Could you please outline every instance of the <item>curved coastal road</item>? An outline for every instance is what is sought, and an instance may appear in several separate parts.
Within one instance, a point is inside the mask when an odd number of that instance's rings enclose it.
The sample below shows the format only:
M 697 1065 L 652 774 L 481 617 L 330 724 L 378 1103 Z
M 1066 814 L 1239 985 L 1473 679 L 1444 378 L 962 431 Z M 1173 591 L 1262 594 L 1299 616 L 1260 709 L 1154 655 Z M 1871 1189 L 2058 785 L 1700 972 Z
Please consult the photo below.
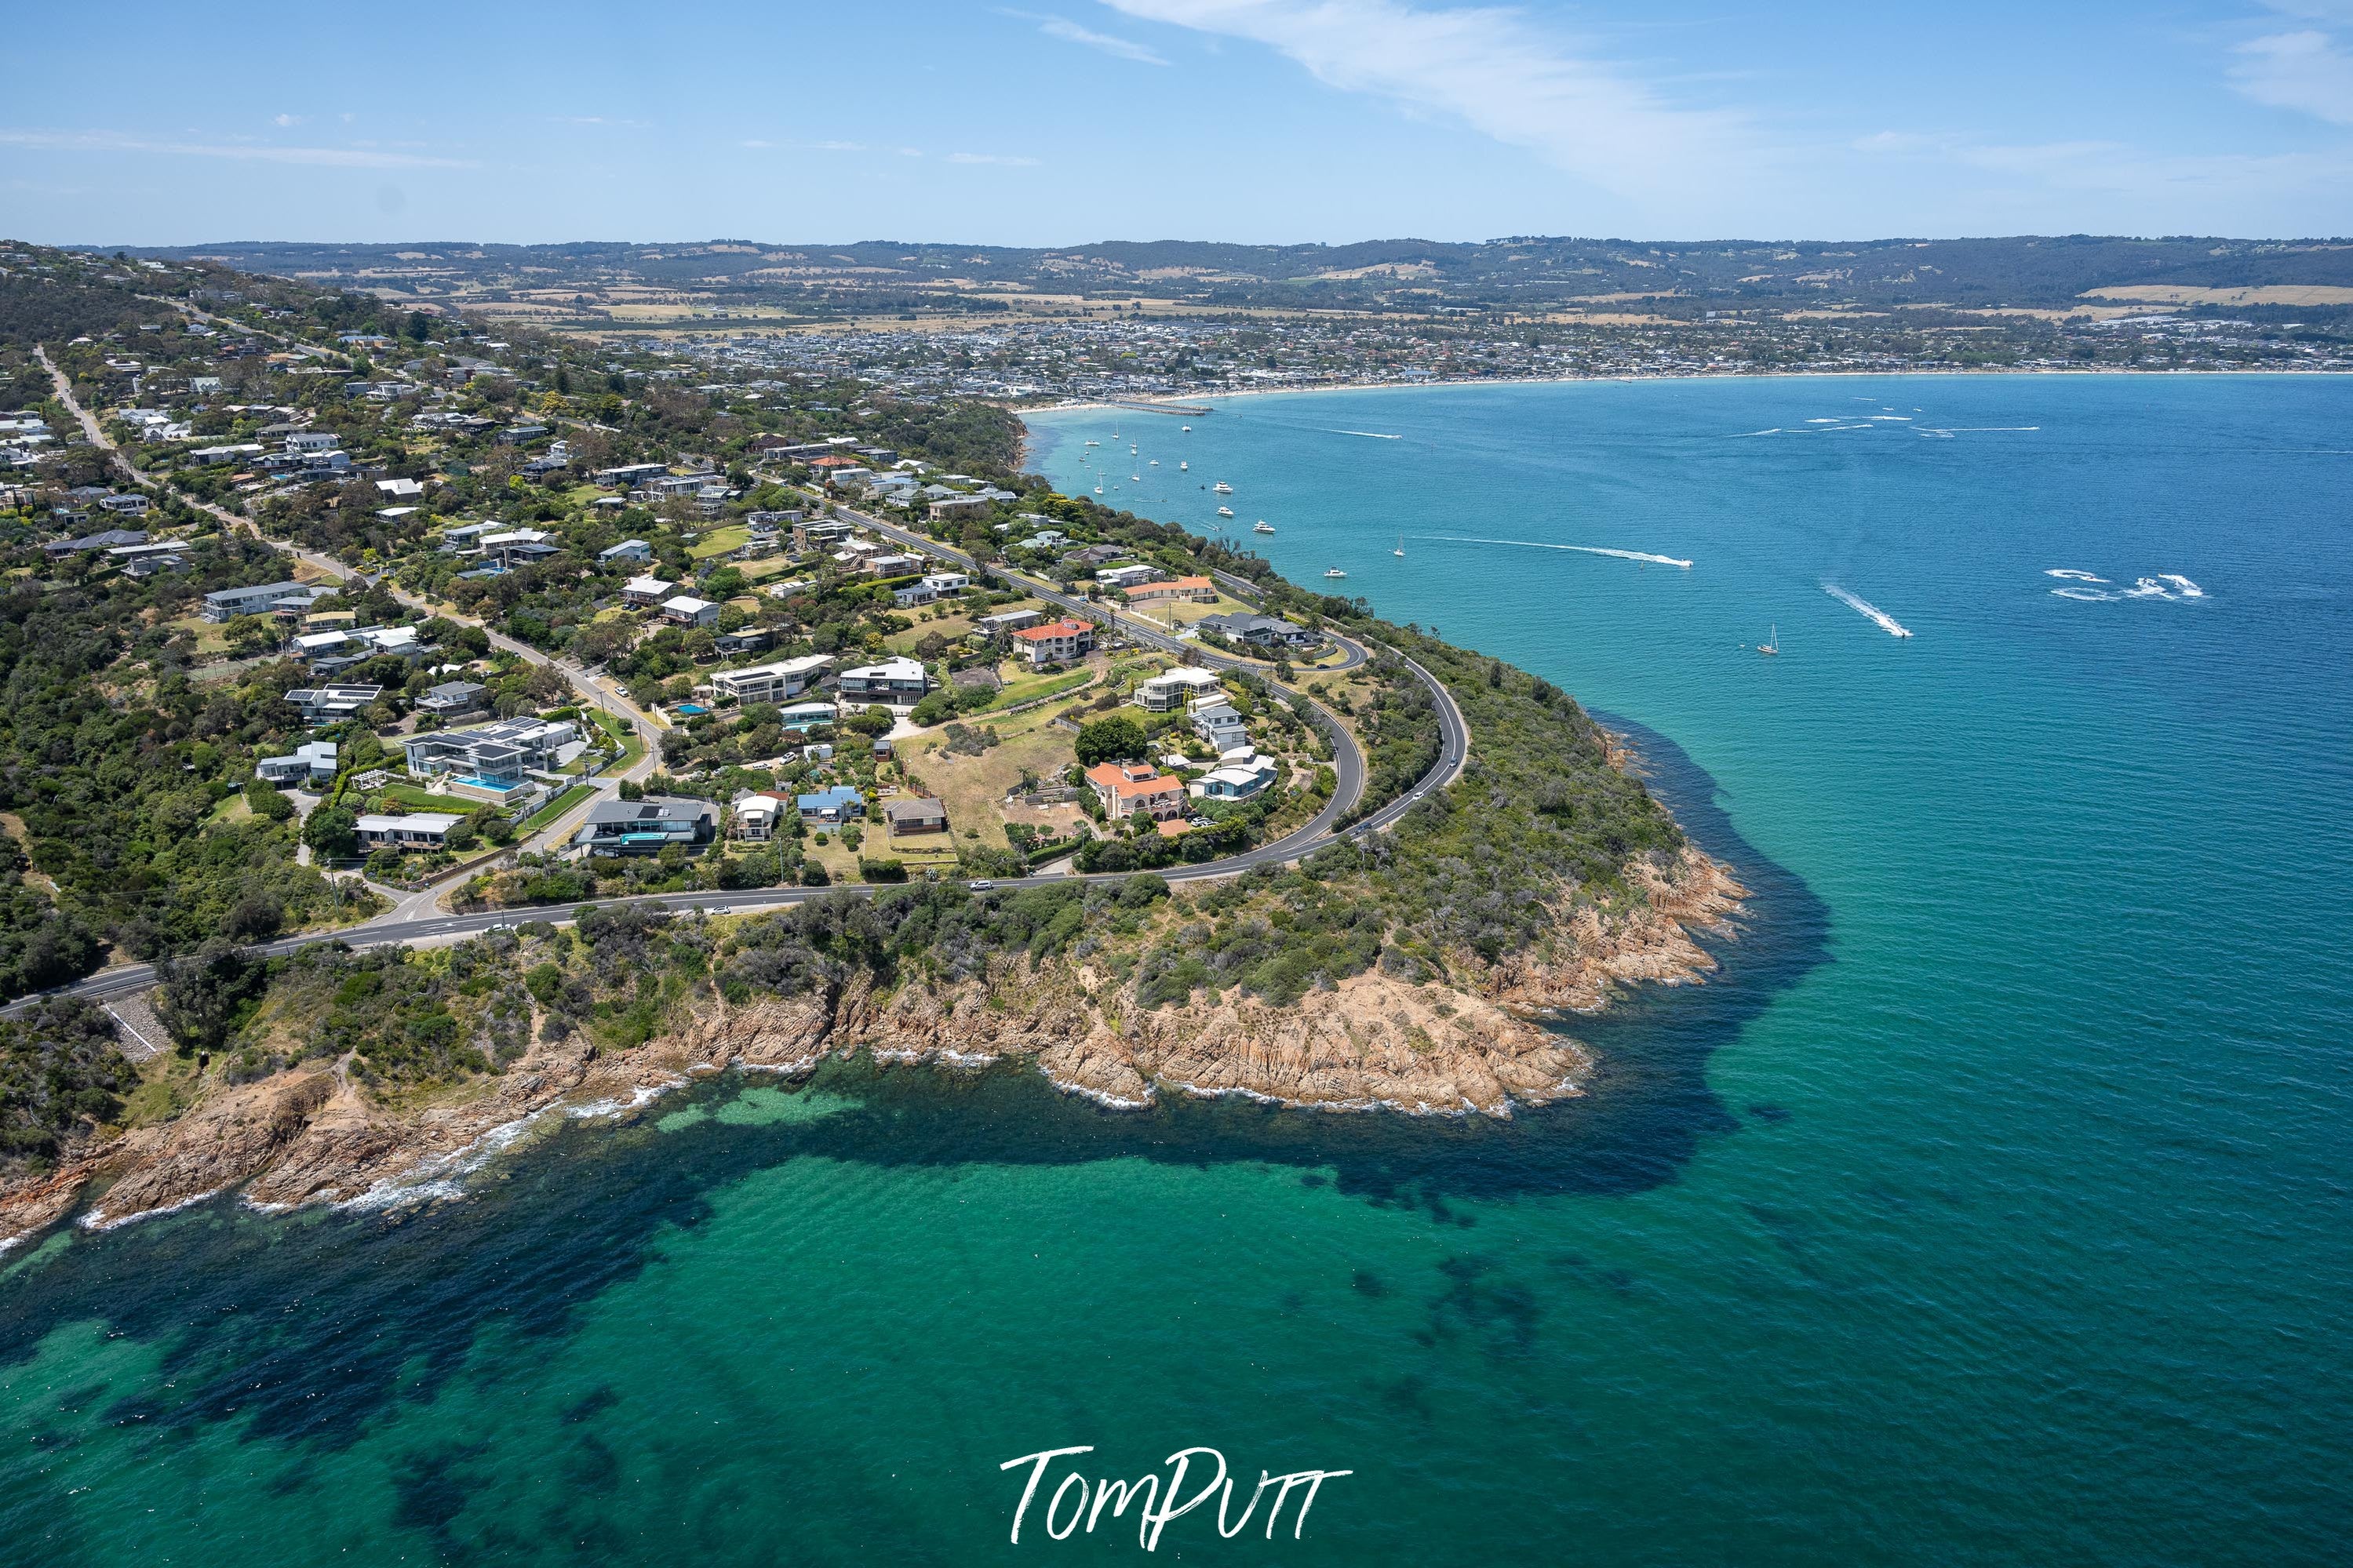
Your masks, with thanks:
M 1461 711 L 1446 687 L 1418 662 L 1397 653 L 1431 694 L 1440 724 L 1440 756 L 1412 789 L 1339 834 L 1335 826 L 1360 800 L 1366 783 L 1363 752 L 1331 711 L 1313 700 L 1278 687 L 1307 710 L 1333 743 L 1335 787 L 1329 800 L 1310 821 L 1279 840 L 1212 862 L 1164 868 L 1158 873 L 1172 883 L 1221 878 L 1260 866 L 1293 862 L 1335 837 L 1357 837 L 1392 826 L 1419 799 L 1459 779 L 1469 759 L 1469 733 Z M 568 923 L 578 907 L 643 903 L 716 913 L 750 913 L 790 906 L 840 891 L 871 897 L 879 885 L 849 883 L 841 887 L 722 890 L 586 899 L 571 906 L 453 913 L 438 910 L 432 889 L 411 897 L 382 917 L 340 931 L 301 933 L 259 945 L 256 951 L 275 956 L 323 942 L 341 941 L 360 947 L 457 939 L 537 921 Z M 24 997 L 0 1009 L 0 1014 L 15 1014 L 45 996 L 71 995 L 106 1002 L 144 991 L 157 982 L 154 964 L 111 966 L 73 984 Z M 1249 668 L 1248 663 L 1187 644 L 1148 625 L 1121 622 L 1105 608 L 1023 578 L 1022 584 L 1048 601 L 1083 616 L 1110 615 L 1115 626 L 1149 645 L 1229 668 Z M 955 550 L 856 512 L 879 532 L 979 572 L 979 564 Z M 994 885 L 1005 889 L 1124 879 L 1128 872 L 1004 879 Z M 540 663 L 554 662 L 493 632 L 492 640 Z M 1355 653 L 1349 669 L 1370 657 L 1360 645 L 1336 638 Z M 339 575 L 357 575 L 321 557 L 314 563 Z M 649 769 L 659 753 L 651 745 L 637 769 Z M 96 424 L 69 398 L 69 405 L 93 431 Z M 586 673 L 565 668 L 576 686 L 585 686 Z

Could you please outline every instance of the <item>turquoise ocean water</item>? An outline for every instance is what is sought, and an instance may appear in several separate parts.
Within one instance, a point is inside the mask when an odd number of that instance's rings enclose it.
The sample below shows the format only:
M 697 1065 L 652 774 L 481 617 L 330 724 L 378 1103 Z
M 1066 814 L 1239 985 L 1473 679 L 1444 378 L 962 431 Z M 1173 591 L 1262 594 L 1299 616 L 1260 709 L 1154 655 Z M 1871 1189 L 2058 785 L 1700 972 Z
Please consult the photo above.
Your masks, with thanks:
M 1198 1102 L 1123 1118 L 1053 1095 L 1020 1073 L 829 1072 L 807 1090 L 714 1082 L 628 1126 L 575 1122 L 480 1173 L 465 1201 L 411 1214 L 257 1215 L 227 1202 L 0 1258 L 0 1563 L 1113 1561 L 1138 1552 L 1133 1522 L 1008 1543 L 1020 1454 L 1087 1443 L 1086 1473 L 1141 1476 L 1181 1447 L 1212 1445 L 1241 1473 L 1333 1468 L 1304 1531 L 1220 1539 L 1203 1511 L 1170 1522 L 1158 1551 L 1195 1560 L 1428 1563 L 2307 1563 L 2343 1560 L 2353 1465 L 2353 382 L 2014 376 L 1566 384 L 1240 398 L 1195 421 L 1101 410 L 1038 419 L 1032 464 L 1122 506 L 1208 529 L 1225 479 L 1239 528 L 1295 581 L 1329 585 L 1553 679 L 1633 736 L 1662 793 L 1758 895 L 1714 984 L 1645 995 L 1579 1030 L 1605 1053 L 1593 1097 L 1505 1125 L 1305 1116 Z

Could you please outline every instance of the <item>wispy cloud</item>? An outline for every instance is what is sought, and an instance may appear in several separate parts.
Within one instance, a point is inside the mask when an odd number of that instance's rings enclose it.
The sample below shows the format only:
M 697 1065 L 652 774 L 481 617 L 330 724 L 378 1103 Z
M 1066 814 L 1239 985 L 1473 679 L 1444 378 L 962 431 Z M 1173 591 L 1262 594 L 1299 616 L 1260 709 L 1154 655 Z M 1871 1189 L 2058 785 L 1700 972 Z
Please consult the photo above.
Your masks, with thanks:
M 623 128 L 649 128 L 650 122 L 635 119 L 597 116 L 550 116 L 550 122 L 591 126 L 608 126 Z
M 2337 125 L 2353 124 L 2353 58 L 2330 34 L 2313 27 L 2260 37 L 2235 47 L 2236 58 L 2228 73 L 2232 87 L 2243 96 L 2268 106 L 2304 112 Z
M 52 151 L 141 153 L 335 167 L 369 168 L 468 168 L 480 166 L 473 161 L 356 148 L 301 147 L 252 143 L 212 143 L 156 140 L 121 132 L 0 129 L 0 145 Z
M 957 152 L 949 154 L 946 161 L 952 163 L 1009 166 L 1037 166 L 1040 162 L 1035 157 Z
M 302 122 L 302 117 L 282 112 L 273 117 L 271 123 L 281 128 L 290 128 Z
M 1131 40 L 1092 30 L 1063 16 L 1006 8 L 999 14 L 1037 24 L 1039 32 L 1050 37 L 1086 47 L 1114 57 L 1134 62 L 1165 67 L 1171 62 L 1147 47 Z
M 1334 89 L 1380 97 L 1411 110 L 1450 117 L 1501 142 L 1525 148 L 1599 186 L 1630 194 L 1651 194 L 1663 181 L 1683 189 L 1735 180 L 1754 157 L 1750 130 L 1736 114 L 1675 104 L 1638 76 L 1529 24 L 1515 11 L 1492 7 L 1421 8 L 1401 0 L 1102 0 L 1124 15 L 1272 47 Z

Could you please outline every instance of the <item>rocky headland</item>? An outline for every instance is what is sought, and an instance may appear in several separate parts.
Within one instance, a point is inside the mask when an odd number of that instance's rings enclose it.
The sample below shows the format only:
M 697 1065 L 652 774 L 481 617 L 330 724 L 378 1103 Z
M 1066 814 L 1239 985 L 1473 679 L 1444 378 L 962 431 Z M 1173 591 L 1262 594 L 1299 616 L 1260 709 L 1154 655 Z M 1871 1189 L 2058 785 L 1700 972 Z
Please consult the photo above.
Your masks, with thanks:
M 107 1227 L 236 1189 L 259 1208 L 329 1204 L 388 1206 L 448 1194 L 453 1181 L 551 1116 L 626 1114 L 699 1075 L 733 1068 L 805 1078 L 825 1061 L 864 1051 L 885 1062 L 961 1066 L 1028 1062 L 1060 1088 L 1114 1108 L 1144 1108 L 1161 1094 L 1244 1095 L 1305 1109 L 1501 1116 L 1580 1094 L 1595 1060 L 1556 1021 L 1602 1008 L 1619 986 L 1696 982 L 1715 966 L 1694 934 L 1724 927 L 1746 892 L 1726 868 L 1689 846 L 1667 868 L 1637 869 L 1644 897 L 1609 915 L 1588 904 L 1563 911 L 1545 942 L 1492 965 L 1464 959 L 1446 979 L 1414 982 L 1374 969 L 1279 1007 L 1235 994 L 1152 1010 L 1136 1007 L 1122 984 L 1081 959 L 995 962 L 983 978 L 879 989 L 867 981 L 732 1005 L 714 994 L 684 1025 L 628 1050 L 603 1050 L 576 1030 L 549 1039 L 535 1026 L 530 1047 L 501 1072 L 426 1109 L 390 1109 L 337 1065 L 303 1064 L 247 1084 L 214 1089 L 174 1121 L 85 1141 L 50 1173 L 0 1183 L 0 1247 L 75 1215 L 84 1226 Z

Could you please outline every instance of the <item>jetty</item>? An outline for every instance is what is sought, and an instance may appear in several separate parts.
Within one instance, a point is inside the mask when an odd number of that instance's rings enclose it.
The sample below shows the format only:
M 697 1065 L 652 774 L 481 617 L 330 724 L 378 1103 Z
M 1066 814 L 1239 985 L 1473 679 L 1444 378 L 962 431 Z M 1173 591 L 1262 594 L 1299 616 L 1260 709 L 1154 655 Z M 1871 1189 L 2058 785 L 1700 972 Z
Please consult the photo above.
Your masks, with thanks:
M 1210 406 L 1129 400 L 1113 398 L 1103 400 L 1113 406 L 1145 412 L 1187 416 L 1205 416 L 1216 412 Z

